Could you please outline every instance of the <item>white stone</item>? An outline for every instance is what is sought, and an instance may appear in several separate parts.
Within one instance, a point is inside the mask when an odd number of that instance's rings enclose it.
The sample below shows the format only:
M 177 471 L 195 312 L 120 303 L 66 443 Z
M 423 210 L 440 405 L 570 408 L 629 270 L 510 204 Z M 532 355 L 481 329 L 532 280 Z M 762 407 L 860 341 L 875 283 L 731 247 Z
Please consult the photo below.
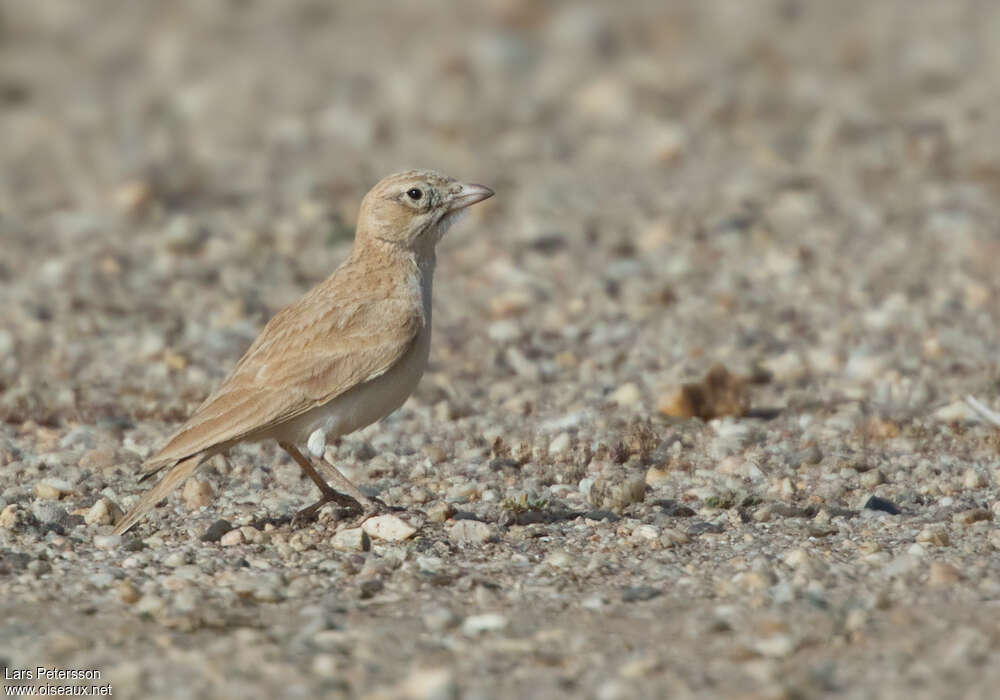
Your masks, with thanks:
M 166 603 L 161 597 L 151 594 L 146 594 L 135 604 L 135 612 L 139 614 L 147 614 L 153 616 L 161 614 L 166 607 Z
M 213 496 L 213 490 L 209 482 L 196 478 L 190 478 L 185 482 L 182 492 L 182 499 L 189 510 L 196 510 L 211 504 Z
M 498 631 L 507 627 L 508 621 L 506 617 L 498 613 L 484 613 L 466 617 L 461 626 L 461 629 L 464 634 L 471 636 L 486 632 Z
M 457 520 L 448 527 L 448 535 L 450 539 L 459 543 L 466 544 L 477 544 L 482 543 L 489 539 L 492 535 L 492 528 L 486 523 L 474 520 Z
M 408 523 L 395 515 L 388 514 L 372 517 L 365 521 L 362 526 L 364 532 L 374 538 L 390 541 L 400 541 L 408 539 L 416 533 L 416 529 Z
M 776 635 L 771 637 L 756 641 L 755 648 L 761 655 L 774 658 L 786 657 L 796 649 L 796 643 L 789 635 Z
M 245 540 L 243 532 L 239 527 L 226 533 L 220 538 L 219 542 L 221 546 L 234 546 L 243 544 Z
M 502 343 L 516 341 L 522 334 L 520 324 L 514 320 L 504 319 L 491 323 L 487 328 L 487 335 L 493 341 Z
M 184 551 L 176 551 L 168 555 L 163 561 L 164 565 L 171 568 L 176 568 L 184 565 L 188 563 L 188 554 Z
M 428 630 L 435 633 L 440 633 L 454 627 L 458 624 L 458 619 L 454 612 L 444 606 L 432 608 L 424 612 L 422 616 L 423 621 Z
M 34 489 L 34 493 L 38 498 L 46 500 L 57 500 L 73 490 L 72 486 L 65 480 L 53 478 L 48 478 L 36 483 Z
M 122 535 L 96 535 L 93 540 L 94 546 L 98 549 L 109 550 L 118 548 L 121 544 L 122 540 Z
M 640 402 L 641 394 L 639 387 L 634 383 L 629 382 L 621 386 L 610 395 L 610 400 L 622 407 L 631 407 L 636 405 Z
M 771 373 L 776 380 L 784 382 L 794 382 L 804 377 L 807 373 L 807 368 L 802 358 L 798 352 L 792 351 L 788 351 L 780 355 L 766 359 L 762 363 L 763 367 Z
M 550 553 L 546 559 L 546 562 L 551 566 L 555 568 L 566 569 L 571 568 L 577 563 L 574 557 L 564 550 L 559 549 Z
M 550 455 L 560 454 L 568 450 L 571 444 L 571 439 L 569 433 L 563 432 L 554 438 L 549 444 L 548 451 Z
M 456 683 L 453 671 L 447 668 L 417 669 L 400 683 L 397 689 L 398 693 L 395 697 L 406 698 L 410 700 L 450 700 L 459 696 L 458 687 Z
M 660 533 L 658 529 L 654 526 L 649 524 L 643 524 L 638 526 L 632 531 L 632 540 L 643 540 L 650 541 L 659 539 Z
M 21 519 L 21 512 L 18 505 L 14 504 L 9 504 L 0 511 L 0 528 L 7 529 L 14 529 L 19 523 Z
M 800 548 L 792 550 L 785 555 L 784 560 L 787 565 L 794 569 L 801 569 L 809 566 L 810 562 L 810 557 L 807 551 Z
M 331 545 L 336 549 L 351 551 L 368 551 L 371 547 L 371 542 L 369 537 L 362 527 L 338 530 L 330 540 Z
M 101 497 L 93 504 L 84 517 L 85 523 L 89 525 L 108 525 L 113 523 L 121 513 L 120 509 L 106 497 Z
M 978 489 L 986 486 L 986 480 L 980 472 L 970 467 L 963 476 L 963 486 L 968 489 Z
M 980 422 L 979 416 L 964 401 L 958 400 L 948 404 L 934 412 L 933 416 L 938 422 L 949 423 Z

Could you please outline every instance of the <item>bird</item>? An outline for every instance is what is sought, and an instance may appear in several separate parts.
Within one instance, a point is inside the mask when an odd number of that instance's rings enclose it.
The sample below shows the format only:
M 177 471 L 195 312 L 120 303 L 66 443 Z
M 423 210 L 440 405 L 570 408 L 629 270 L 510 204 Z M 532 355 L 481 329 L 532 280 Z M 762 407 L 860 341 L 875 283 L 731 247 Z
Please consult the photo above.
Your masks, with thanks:
M 362 199 L 351 254 L 327 279 L 272 317 L 226 378 L 143 466 L 140 482 L 164 471 L 164 476 L 115 524 L 114 534 L 123 534 L 194 472 L 201 463 L 239 443 L 274 440 L 318 487 L 322 498 L 296 513 L 292 525 L 311 519 L 330 501 L 372 515 L 385 505 L 367 496 L 324 457 L 327 442 L 376 422 L 399 408 L 415 389 L 427 365 L 431 338 L 432 290 L 436 244 L 469 207 L 493 196 L 495 191 L 481 184 L 467 184 L 432 170 L 410 170 L 382 178 Z

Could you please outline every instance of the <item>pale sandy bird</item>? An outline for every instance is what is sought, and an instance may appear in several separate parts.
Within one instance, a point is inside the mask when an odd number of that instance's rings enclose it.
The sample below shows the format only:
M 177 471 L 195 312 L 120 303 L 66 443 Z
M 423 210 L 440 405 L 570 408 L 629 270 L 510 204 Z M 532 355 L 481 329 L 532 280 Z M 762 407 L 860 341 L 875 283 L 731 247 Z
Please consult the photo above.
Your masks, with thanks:
M 219 388 L 206 399 L 182 427 L 144 464 L 144 479 L 165 469 L 168 473 L 117 523 L 115 534 L 124 533 L 208 458 L 240 442 L 275 439 L 320 489 L 323 498 L 296 514 L 296 520 L 312 517 L 323 505 L 332 501 L 372 513 L 377 505 L 323 458 L 326 441 L 371 424 L 399 408 L 416 387 L 428 360 L 431 331 L 431 299 L 436 243 L 466 208 L 495 194 L 486 186 L 462 183 L 433 171 L 415 170 L 385 177 L 362 200 L 352 254 L 333 274 L 298 301 L 273 317 Z M 333 482 L 330 486 L 315 468 L 323 470 Z M 307 445 L 306 455 L 298 447 Z

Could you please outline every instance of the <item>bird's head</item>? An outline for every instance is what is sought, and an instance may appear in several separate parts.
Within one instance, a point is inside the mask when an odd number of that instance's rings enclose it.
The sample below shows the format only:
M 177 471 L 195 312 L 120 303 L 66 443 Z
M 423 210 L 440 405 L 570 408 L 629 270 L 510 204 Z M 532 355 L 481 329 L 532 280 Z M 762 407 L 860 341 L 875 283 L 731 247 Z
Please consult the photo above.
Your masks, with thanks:
M 378 240 L 411 250 L 418 254 L 429 254 L 447 230 L 464 212 L 469 206 L 493 196 L 494 192 L 490 188 L 476 184 L 466 184 L 431 170 L 412 170 L 388 176 L 375 185 L 363 199 L 358 219 L 357 238 L 359 242 L 369 239 Z

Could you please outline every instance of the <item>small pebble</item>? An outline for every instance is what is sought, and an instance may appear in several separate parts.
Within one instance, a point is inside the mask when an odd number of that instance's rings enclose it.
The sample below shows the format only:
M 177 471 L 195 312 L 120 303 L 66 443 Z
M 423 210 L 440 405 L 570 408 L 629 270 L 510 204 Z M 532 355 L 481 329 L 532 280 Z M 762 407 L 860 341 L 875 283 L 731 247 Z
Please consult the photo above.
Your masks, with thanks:
M 122 535 L 95 535 L 93 539 L 94 546 L 98 549 L 108 550 L 117 549 L 122 543 Z
M 336 656 L 324 653 L 314 655 L 310 664 L 310 672 L 321 678 L 335 679 L 343 670 Z
M 661 589 L 648 586 L 634 586 L 623 589 L 622 594 L 622 602 L 632 602 L 647 601 L 660 596 L 664 593 Z
M 917 536 L 917 542 L 923 544 L 929 544 L 937 546 L 946 546 L 950 544 L 950 539 L 946 530 L 940 526 L 929 526 L 920 531 Z
M 280 602 L 283 598 L 282 594 L 276 586 L 265 583 L 254 588 L 252 594 L 253 599 L 259 602 L 272 603 Z
M 688 543 L 690 539 L 687 534 L 674 528 L 664 528 L 660 533 L 659 542 L 662 547 L 667 548 Z
M 166 608 L 167 604 L 161 597 L 153 594 L 148 594 L 142 596 L 135 604 L 135 612 L 141 615 L 145 614 L 154 617 L 160 617 Z
M 984 488 L 987 484 L 985 477 L 977 470 L 970 468 L 963 474 L 963 486 L 967 489 L 977 489 Z
M 356 528 L 342 529 L 337 531 L 330 540 L 330 545 L 334 548 L 339 550 L 354 551 L 369 551 L 371 548 L 371 541 L 367 532 L 361 526 Z
M 453 505 L 445 501 L 437 501 L 426 508 L 425 511 L 429 521 L 435 523 L 444 523 L 455 514 L 455 509 Z
M 209 482 L 196 478 L 190 478 L 185 482 L 182 494 L 182 499 L 189 510 L 197 510 L 211 504 L 213 499 L 214 493 L 211 485 Z
M 939 588 L 952 586 L 961 580 L 961 574 L 957 568 L 949 563 L 936 561 L 930 564 L 928 572 L 928 585 Z
M 206 542 L 218 542 L 227 533 L 233 529 L 232 524 L 227 520 L 222 519 L 214 521 L 205 532 L 200 537 L 201 541 Z
M 671 479 L 671 474 L 668 469 L 654 466 L 646 470 L 645 481 L 648 486 L 655 489 L 667 485 Z
M 448 535 L 450 539 L 461 544 L 480 544 L 489 540 L 493 535 L 493 530 L 489 524 L 475 520 L 462 519 L 454 522 L 447 528 Z
M 115 590 L 120 600 L 125 603 L 130 605 L 136 603 L 140 598 L 140 593 L 130 581 L 126 580 L 123 580 L 116 583 Z
M 954 522 L 961 525 L 968 526 L 978 522 L 993 520 L 993 514 L 990 510 L 982 509 L 970 509 L 956 514 L 952 517 Z
M 463 481 L 450 487 L 445 495 L 446 500 L 453 503 L 465 503 L 475 498 L 478 493 L 478 485 L 471 481 Z
M 575 557 L 563 550 L 556 550 L 548 555 L 546 558 L 546 563 L 555 568 L 562 569 L 570 569 L 575 567 L 578 563 Z
M 549 444 L 548 451 L 550 455 L 557 455 L 565 452 L 570 448 L 571 442 L 570 434 L 564 432 L 555 437 Z
M 658 540 L 660 536 L 660 531 L 654 525 L 644 524 L 633 529 L 632 536 L 632 540 L 645 541 L 649 541 Z
M 622 408 L 631 408 L 637 406 L 641 400 L 641 393 L 639 387 L 634 383 L 626 383 L 614 391 L 608 398 Z
M 372 598 L 384 589 L 384 582 L 379 579 L 369 579 L 360 583 L 360 598 L 364 600 Z
M 262 543 L 265 539 L 262 532 L 254 527 L 248 525 L 240 528 L 246 542 L 256 544 Z
M 439 634 L 457 626 L 460 621 L 453 611 L 446 607 L 433 607 L 424 612 L 422 617 L 425 627 L 432 633 Z
M 42 523 L 51 524 L 59 524 L 69 516 L 66 510 L 52 501 L 37 501 L 32 504 L 32 511 L 36 519 Z
M 875 496 L 871 496 L 865 503 L 863 507 L 865 509 L 885 512 L 894 515 L 898 515 L 902 512 L 900 508 L 891 501 Z
M 171 568 L 175 568 L 186 565 L 190 561 L 189 553 L 185 551 L 177 551 L 169 554 L 163 561 L 164 565 Z
M 244 534 L 240 528 L 236 528 L 231 530 L 222 536 L 219 541 L 220 545 L 225 547 L 230 546 L 235 546 L 243 544 L 245 541 Z
M 73 490 L 72 486 L 64 480 L 56 479 L 45 479 L 35 484 L 34 489 L 35 497 L 45 500 L 58 500 Z
M 611 474 L 603 473 L 593 482 L 588 499 L 594 507 L 620 513 L 629 506 L 644 501 L 647 486 L 644 473 L 631 475 L 616 473 Z
M 504 616 L 498 613 L 484 613 L 482 614 L 472 615 L 464 619 L 461 625 L 461 631 L 468 636 L 474 636 L 481 633 L 498 631 L 505 628 L 508 623 L 508 619 Z
M 454 671 L 448 668 L 422 668 L 414 671 L 397 686 L 393 697 L 402 698 L 409 700 L 457 700 L 459 696 L 459 687 L 455 678 Z
M 778 634 L 759 640 L 754 644 L 754 648 L 757 652 L 766 657 L 777 658 L 783 658 L 788 656 L 796 650 L 797 646 L 794 640 L 790 635 Z
M 396 515 L 388 514 L 372 517 L 365 521 L 362 526 L 365 532 L 372 537 L 389 541 L 403 541 L 413 536 L 417 530 L 411 525 Z
M 101 497 L 93 504 L 84 517 L 85 523 L 89 525 L 111 525 L 118 521 L 123 515 L 121 509 L 114 503 L 105 497 Z
M 886 479 L 882 471 L 877 469 L 874 469 L 869 471 L 862 473 L 859 480 L 862 487 L 867 489 L 871 489 L 877 486 L 885 483 Z
M 0 511 L 0 528 L 11 530 L 17 529 L 23 522 L 23 512 L 19 506 L 15 504 L 9 504 Z
M 790 567 L 794 569 L 800 569 L 807 568 L 810 563 L 810 557 L 807 551 L 801 548 L 799 549 L 795 549 L 787 553 L 784 558 L 785 563 Z
M 115 452 L 110 449 L 92 449 L 84 453 L 80 460 L 79 464 L 81 468 L 97 471 L 102 471 L 115 465 Z

